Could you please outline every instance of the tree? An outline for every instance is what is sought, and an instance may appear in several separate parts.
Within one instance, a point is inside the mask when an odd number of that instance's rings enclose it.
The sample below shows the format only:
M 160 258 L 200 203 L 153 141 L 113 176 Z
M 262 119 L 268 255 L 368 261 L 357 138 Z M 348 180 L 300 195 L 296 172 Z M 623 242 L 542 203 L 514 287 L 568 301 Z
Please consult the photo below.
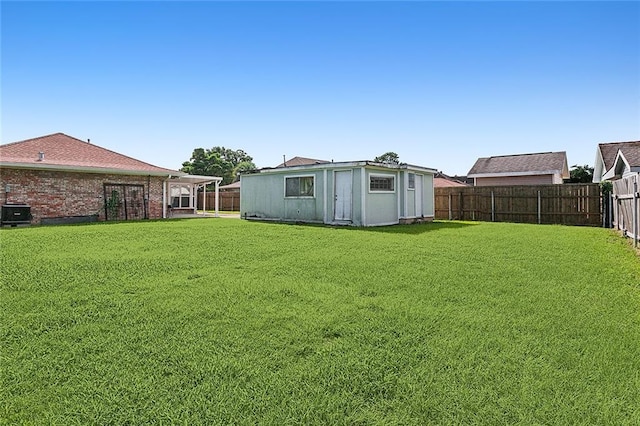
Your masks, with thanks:
M 238 177 L 237 173 L 243 171 L 252 170 L 256 168 L 252 158 L 244 150 L 233 150 L 218 146 L 211 149 L 195 148 L 189 161 L 183 162 L 182 167 L 180 170 L 189 174 L 209 176 L 218 176 L 223 178 L 221 185 L 228 184 L 234 182 Z
M 591 183 L 593 180 L 593 176 L 594 168 L 587 165 L 581 166 L 573 165 L 570 171 L 570 176 L 569 183 Z
M 399 157 L 397 153 L 393 152 L 388 152 L 386 153 L 373 159 L 374 163 L 375 162 L 386 164 L 399 164 Z

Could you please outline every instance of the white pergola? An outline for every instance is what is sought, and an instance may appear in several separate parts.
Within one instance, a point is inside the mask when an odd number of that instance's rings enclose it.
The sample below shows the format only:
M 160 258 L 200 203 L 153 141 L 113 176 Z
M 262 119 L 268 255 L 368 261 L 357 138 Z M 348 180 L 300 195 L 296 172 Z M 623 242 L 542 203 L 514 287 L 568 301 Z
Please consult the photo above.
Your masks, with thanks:
M 213 183 L 215 184 L 215 217 L 219 217 L 219 187 L 222 177 L 195 175 L 184 175 L 170 176 L 167 180 L 163 192 L 163 200 L 164 206 L 163 213 L 163 217 L 166 218 L 169 210 L 192 211 L 193 214 L 197 214 L 197 194 L 200 187 L 204 187 L 203 206 L 203 212 L 206 212 L 206 186 Z M 173 190 L 177 190 L 178 196 L 171 195 L 176 191 Z M 189 202 L 183 203 L 186 199 Z

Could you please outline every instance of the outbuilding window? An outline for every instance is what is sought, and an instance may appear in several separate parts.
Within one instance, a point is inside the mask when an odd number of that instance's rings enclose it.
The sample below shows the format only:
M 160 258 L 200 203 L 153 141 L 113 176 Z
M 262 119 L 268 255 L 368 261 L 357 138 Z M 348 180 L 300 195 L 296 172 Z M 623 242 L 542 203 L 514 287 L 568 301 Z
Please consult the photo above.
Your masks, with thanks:
M 415 174 L 413 173 L 408 173 L 408 189 L 415 189 Z
M 285 177 L 285 197 L 314 197 L 314 176 L 298 176 L 294 177 Z
M 369 190 L 372 192 L 395 192 L 395 177 L 391 175 L 369 175 Z

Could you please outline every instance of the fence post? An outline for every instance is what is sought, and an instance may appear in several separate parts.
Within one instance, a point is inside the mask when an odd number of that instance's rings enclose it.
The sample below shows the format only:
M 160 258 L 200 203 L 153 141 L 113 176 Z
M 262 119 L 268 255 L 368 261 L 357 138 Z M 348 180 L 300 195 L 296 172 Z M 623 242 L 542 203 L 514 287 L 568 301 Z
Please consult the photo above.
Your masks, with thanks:
M 449 220 L 452 220 L 452 195 L 450 191 L 448 197 L 449 216 Z
M 613 214 L 613 192 L 612 190 L 609 194 L 608 199 L 609 210 L 608 215 L 608 219 L 609 225 L 608 223 L 608 228 L 613 228 L 613 222 L 614 218 Z
M 539 189 L 537 192 L 537 202 L 538 224 L 541 224 L 541 192 Z
M 495 220 L 495 204 L 494 191 L 491 191 L 491 212 L 492 222 L 496 221 Z

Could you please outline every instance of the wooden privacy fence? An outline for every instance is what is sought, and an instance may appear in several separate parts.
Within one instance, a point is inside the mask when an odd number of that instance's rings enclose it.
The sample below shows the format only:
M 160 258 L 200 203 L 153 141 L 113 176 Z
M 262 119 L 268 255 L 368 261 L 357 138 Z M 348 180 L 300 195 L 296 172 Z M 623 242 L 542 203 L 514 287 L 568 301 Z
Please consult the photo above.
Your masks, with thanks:
M 634 239 L 634 246 L 637 247 L 640 233 L 640 219 L 638 202 L 640 198 L 640 194 L 638 191 L 639 179 L 639 175 L 637 174 L 632 176 L 614 181 L 613 182 L 614 227 L 619 230 L 623 231 L 626 235 Z
M 451 187 L 435 188 L 435 219 L 508 222 L 602 226 L 602 199 L 599 184 L 560 184 L 562 185 Z
M 227 192 L 219 192 L 219 211 L 240 211 L 240 192 L 235 192 L 229 191 Z M 213 210 L 215 205 L 215 192 L 207 192 L 206 206 L 207 210 Z M 203 202 L 203 194 L 201 191 L 198 195 L 198 201 L 197 208 L 202 210 Z

